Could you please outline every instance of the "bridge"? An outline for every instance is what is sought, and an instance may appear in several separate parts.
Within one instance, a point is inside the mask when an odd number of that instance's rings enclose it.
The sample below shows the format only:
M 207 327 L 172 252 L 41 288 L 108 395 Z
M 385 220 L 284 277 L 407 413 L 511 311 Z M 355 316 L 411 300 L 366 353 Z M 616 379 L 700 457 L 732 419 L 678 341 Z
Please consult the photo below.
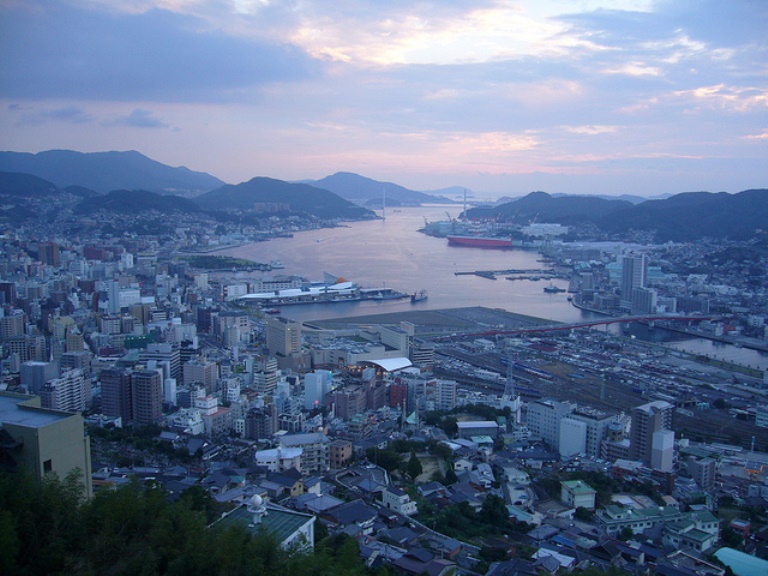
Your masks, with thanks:
M 662 315 L 638 315 L 634 316 L 609 317 L 574 323 L 561 323 L 506 330 L 490 330 L 478 332 L 469 332 L 434 338 L 433 341 L 448 341 L 469 338 L 486 338 L 500 336 L 511 336 L 558 331 L 568 331 L 583 328 L 588 328 L 605 325 L 627 323 L 642 321 L 650 322 L 659 321 L 690 322 L 697 322 L 718 319 L 714 316 L 684 316 Z

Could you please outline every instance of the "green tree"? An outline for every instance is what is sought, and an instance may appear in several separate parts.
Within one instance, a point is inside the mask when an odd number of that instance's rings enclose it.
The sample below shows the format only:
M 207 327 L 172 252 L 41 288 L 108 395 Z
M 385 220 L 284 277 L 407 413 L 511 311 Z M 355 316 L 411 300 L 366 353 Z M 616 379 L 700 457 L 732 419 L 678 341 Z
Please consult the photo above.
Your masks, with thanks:
M 407 474 L 414 482 L 418 476 L 423 473 L 423 467 L 414 450 L 413 452 L 412 450 L 410 458 L 407 465 Z

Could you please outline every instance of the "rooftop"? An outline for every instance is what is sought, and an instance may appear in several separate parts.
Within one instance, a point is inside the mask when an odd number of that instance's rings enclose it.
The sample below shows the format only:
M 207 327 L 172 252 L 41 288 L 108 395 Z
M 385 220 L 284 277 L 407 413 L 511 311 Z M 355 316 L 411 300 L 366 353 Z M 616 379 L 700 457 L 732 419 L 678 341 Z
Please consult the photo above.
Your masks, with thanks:
M 263 529 L 277 538 L 282 542 L 286 540 L 308 522 L 312 521 L 314 517 L 310 515 L 278 508 L 269 504 L 266 508 L 266 513 L 262 518 L 260 524 L 253 524 L 254 514 L 248 511 L 247 504 L 242 504 L 213 524 L 212 527 L 226 529 L 236 526 L 246 527 L 254 534 Z
M 0 393 L 0 425 L 11 424 L 31 428 L 42 428 L 56 422 L 72 417 L 72 414 L 54 410 L 45 409 L 31 405 L 25 405 L 35 397 L 16 395 L 8 395 Z

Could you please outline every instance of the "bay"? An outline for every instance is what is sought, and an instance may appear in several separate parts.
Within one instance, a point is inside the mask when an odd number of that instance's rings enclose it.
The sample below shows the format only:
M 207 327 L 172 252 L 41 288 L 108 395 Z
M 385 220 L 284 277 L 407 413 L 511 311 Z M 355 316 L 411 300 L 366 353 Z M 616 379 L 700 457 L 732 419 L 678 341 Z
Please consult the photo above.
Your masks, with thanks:
M 547 265 L 537 261 L 541 256 L 535 251 L 516 249 L 490 249 L 450 246 L 445 238 L 429 237 L 418 231 L 428 221 L 447 220 L 446 212 L 456 217 L 461 209 L 454 205 L 413 207 L 387 210 L 386 219 L 351 223 L 338 228 L 310 230 L 296 233 L 293 238 L 283 238 L 229 249 L 221 253 L 262 262 L 280 260 L 286 269 L 271 272 L 298 275 L 313 280 L 322 280 L 324 272 L 352 281 L 364 288 L 386 287 L 408 293 L 426 290 L 429 299 L 414 304 L 408 300 L 380 301 L 284 306 L 281 312 L 283 316 L 303 321 L 395 312 L 479 306 L 496 308 L 559 322 L 576 322 L 593 316 L 574 307 L 567 299 L 567 293 L 547 294 L 543 290 L 549 281 L 507 280 L 502 276 L 495 280 L 456 273 L 480 270 L 544 269 Z M 568 281 L 554 280 L 556 286 L 567 288 Z

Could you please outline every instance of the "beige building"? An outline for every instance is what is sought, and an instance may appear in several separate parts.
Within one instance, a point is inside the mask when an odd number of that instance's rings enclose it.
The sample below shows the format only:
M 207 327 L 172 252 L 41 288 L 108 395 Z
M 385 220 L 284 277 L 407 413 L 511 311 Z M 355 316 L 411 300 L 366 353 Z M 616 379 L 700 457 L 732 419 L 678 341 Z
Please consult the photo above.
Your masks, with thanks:
M 28 469 L 39 481 L 46 473 L 54 473 L 63 480 L 69 473 L 77 469 L 81 472 L 84 490 L 84 495 L 88 498 L 92 497 L 90 439 L 84 432 L 84 423 L 81 415 L 40 408 L 40 398 L 12 394 L 0 392 L 0 450 L 4 459 L 14 465 Z

